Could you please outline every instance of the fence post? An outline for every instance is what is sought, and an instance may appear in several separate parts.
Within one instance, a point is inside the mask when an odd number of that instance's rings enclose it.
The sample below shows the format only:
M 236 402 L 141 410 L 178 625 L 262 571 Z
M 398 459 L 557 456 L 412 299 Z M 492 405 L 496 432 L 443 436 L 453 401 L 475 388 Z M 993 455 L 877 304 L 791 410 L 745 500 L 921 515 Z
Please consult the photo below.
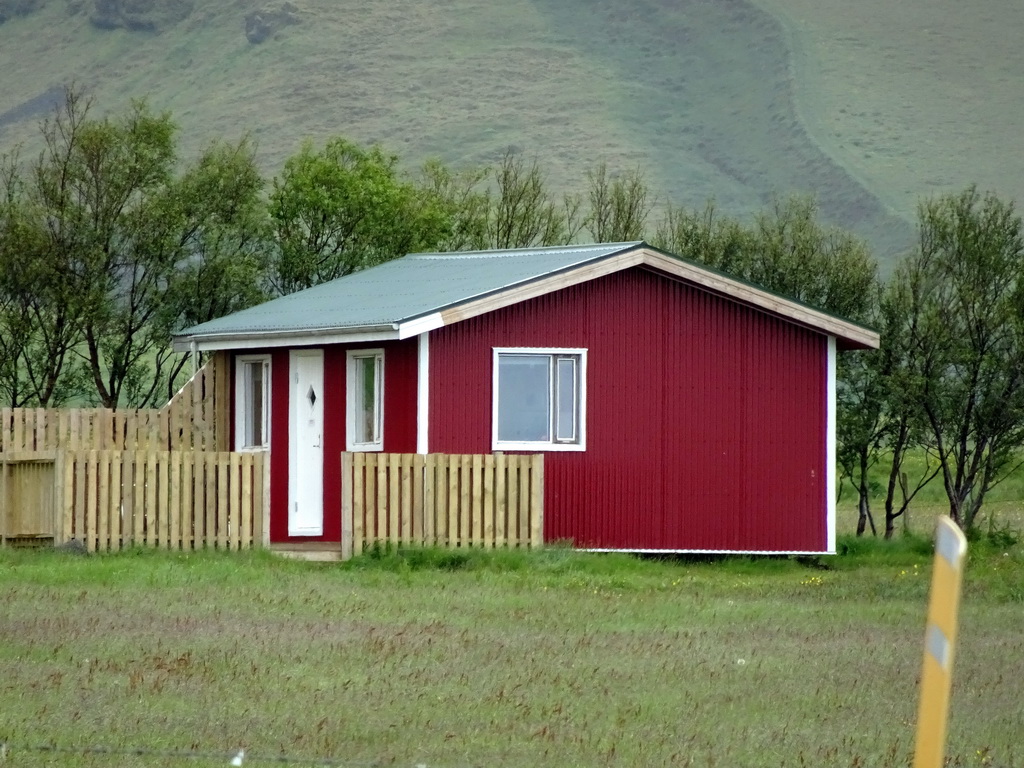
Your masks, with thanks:
M 341 531 L 341 560 L 349 560 L 353 555 L 353 525 L 354 521 L 353 514 L 353 468 L 352 453 L 342 451 L 341 456 Z
M 6 546 L 7 530 L 7 506 L 8 464 L 0 455 L 0 547 Z M 3 417 L 6 423 L 6 409 L 4 409 Z
M 530 543 L 531 547 L 540 547 L 543 543 L 543 525 L 544 483 L 543 454 L 537 454 L 532 457 L 531 488 L 531 502 L 530 506 L 531 528 Z

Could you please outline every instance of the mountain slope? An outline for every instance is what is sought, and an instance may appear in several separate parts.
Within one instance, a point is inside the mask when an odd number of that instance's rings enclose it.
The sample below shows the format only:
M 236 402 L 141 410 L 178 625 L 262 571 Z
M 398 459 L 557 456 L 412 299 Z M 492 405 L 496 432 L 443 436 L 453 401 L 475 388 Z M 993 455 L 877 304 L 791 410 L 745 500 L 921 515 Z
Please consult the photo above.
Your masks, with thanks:
M 613 168 L 642 168 L 661 198 L 697 207 L 713 196 L 724 211 L 740 214 L 759 209 L 775 194 L 815 193 L 826 217 L 869 238 L 884 261 L 912 242 L 913 200 L 944 186 L 927 184 L 908 197 L 913 180 L 875 171 L 826 138 L 843 77 L 820 77 L 824 59 L 813 35 L 834 35 L 834 20 L 814 17 L 810 0 L 763 0 L 758 7 L 742 0 L 635 0 L 627 6 L 607 0 L 411 0 L 407 3 L 313 0 L 265 5 L 249 0 L 206 4 L 169 0 L 19 0 L 25 15 L 8 14 L 0 33 L 0 152 L 36 140 L 36 124 L 59 98 L 61 85 L 75 80 L 93 93 L 101 110 L 120 110 L 128 98 L 147 96 L 155 108 L 171 110 L 182 127 L 182 149 L 189 155 L 217 137 L 235 138 L 247 132 L 257 138 L 261 163 L 270 174 L 309 137 L 318 141 L 339 133 L 362 142 L 379 141 L 412 165 L 431 155 L 458 166 L 493 162 L 509 145 L 541 160 L 556 187 L 581 189 L 587 169 L 603 159 Z M 948 186 L 966 175 L 955 170 L 941 179 Z M 278 19 L 297 22 L 273 29 Z

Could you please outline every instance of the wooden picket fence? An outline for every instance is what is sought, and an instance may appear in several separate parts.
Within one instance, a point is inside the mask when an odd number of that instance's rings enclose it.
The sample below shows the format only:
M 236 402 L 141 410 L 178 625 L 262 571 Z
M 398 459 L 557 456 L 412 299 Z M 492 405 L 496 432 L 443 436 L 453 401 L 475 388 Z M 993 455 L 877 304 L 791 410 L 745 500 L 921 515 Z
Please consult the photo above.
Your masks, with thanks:
M 53 539 L 55 533 L 56 489 L 57 485 L 56 470 L 57 451 L 11 452 L 0 454 L 0 546 L 11 540 Z
M 186 550 L 214 547 L 221 549 L 247 548 L 262 543 L 265 497 L 264 453 L 141 451 L 79 451 L 66 454 L 59 496 L 61 538 L 81 540 L 89 551 L 104 551 L 136 546 Z
M 138 449 L 224 451 L 229 447 L 229 363 L 226 353 L 216 353 L 182 388 L 167 405 L 159 409 L 58 409 L 0 408 L 0 453 L 85 449 L 108 450 L 134 450 Z
M 342 453 L 342 558 L 360 553 L 375 542 L 446 547 L 539 547 L 543 540 L 543 455 L 477 455 Z
M 265 454 L 179 451 L 86 451 L 39 452 L 6 456 L 0 463 L 0 538 L 51 537 L 56 543 L 77 540 L 89 551 L 107 551 L 136 546 L 181 550 L 205 548 L 238 549 L 263 544 L 266 501 Z

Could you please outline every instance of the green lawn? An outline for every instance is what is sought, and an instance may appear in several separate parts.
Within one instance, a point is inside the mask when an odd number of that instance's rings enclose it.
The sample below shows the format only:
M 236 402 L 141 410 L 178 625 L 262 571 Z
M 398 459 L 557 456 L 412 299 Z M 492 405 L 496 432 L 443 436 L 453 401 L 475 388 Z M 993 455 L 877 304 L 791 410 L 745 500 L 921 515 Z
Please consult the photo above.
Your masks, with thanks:
M 29 750 L 39 745 L 226 754 L 245 747 L 248 764 L 283 754 L 305 758 L 300 766 L 330 757 L 344 765 L 513 766 L 679 765 L 712 766 L 907 766 L 912 745 L 930 559 L 928 541 L 844 541 L 846 555 L 826 560 L 827 569 L 783 559 L 666 562 L 548 550 L 532 554 L 415 553 L 401 558 L 364 558 L 344 566 L 281 561 L 265 555 L 131 553 L 88 557 L 0 550 L 0 739 L 9 742 L 9 765 L 225 765 L 227 761 L 128 754 L 79 754 Z M 973 550 L 967 577 L 949 754 L 956 765 L 1024 765 L 1019 681 L 1024 673 L 1024 546 L 997 550 L 985 541 Z

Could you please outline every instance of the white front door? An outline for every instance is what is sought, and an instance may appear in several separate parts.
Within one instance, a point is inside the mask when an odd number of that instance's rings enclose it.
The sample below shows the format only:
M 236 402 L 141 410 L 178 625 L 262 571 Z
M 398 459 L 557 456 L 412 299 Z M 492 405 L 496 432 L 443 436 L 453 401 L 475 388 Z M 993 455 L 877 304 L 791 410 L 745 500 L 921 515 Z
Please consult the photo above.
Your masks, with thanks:
M 324 381 L 323 350 L 297 350 L 291 352 L 290 361 L 291 385 L 290 389 L 289 468 L 289 536 L 318 536 L 323 534 L 323 450 L 322 445 L 324 414 L 323 379 Z

